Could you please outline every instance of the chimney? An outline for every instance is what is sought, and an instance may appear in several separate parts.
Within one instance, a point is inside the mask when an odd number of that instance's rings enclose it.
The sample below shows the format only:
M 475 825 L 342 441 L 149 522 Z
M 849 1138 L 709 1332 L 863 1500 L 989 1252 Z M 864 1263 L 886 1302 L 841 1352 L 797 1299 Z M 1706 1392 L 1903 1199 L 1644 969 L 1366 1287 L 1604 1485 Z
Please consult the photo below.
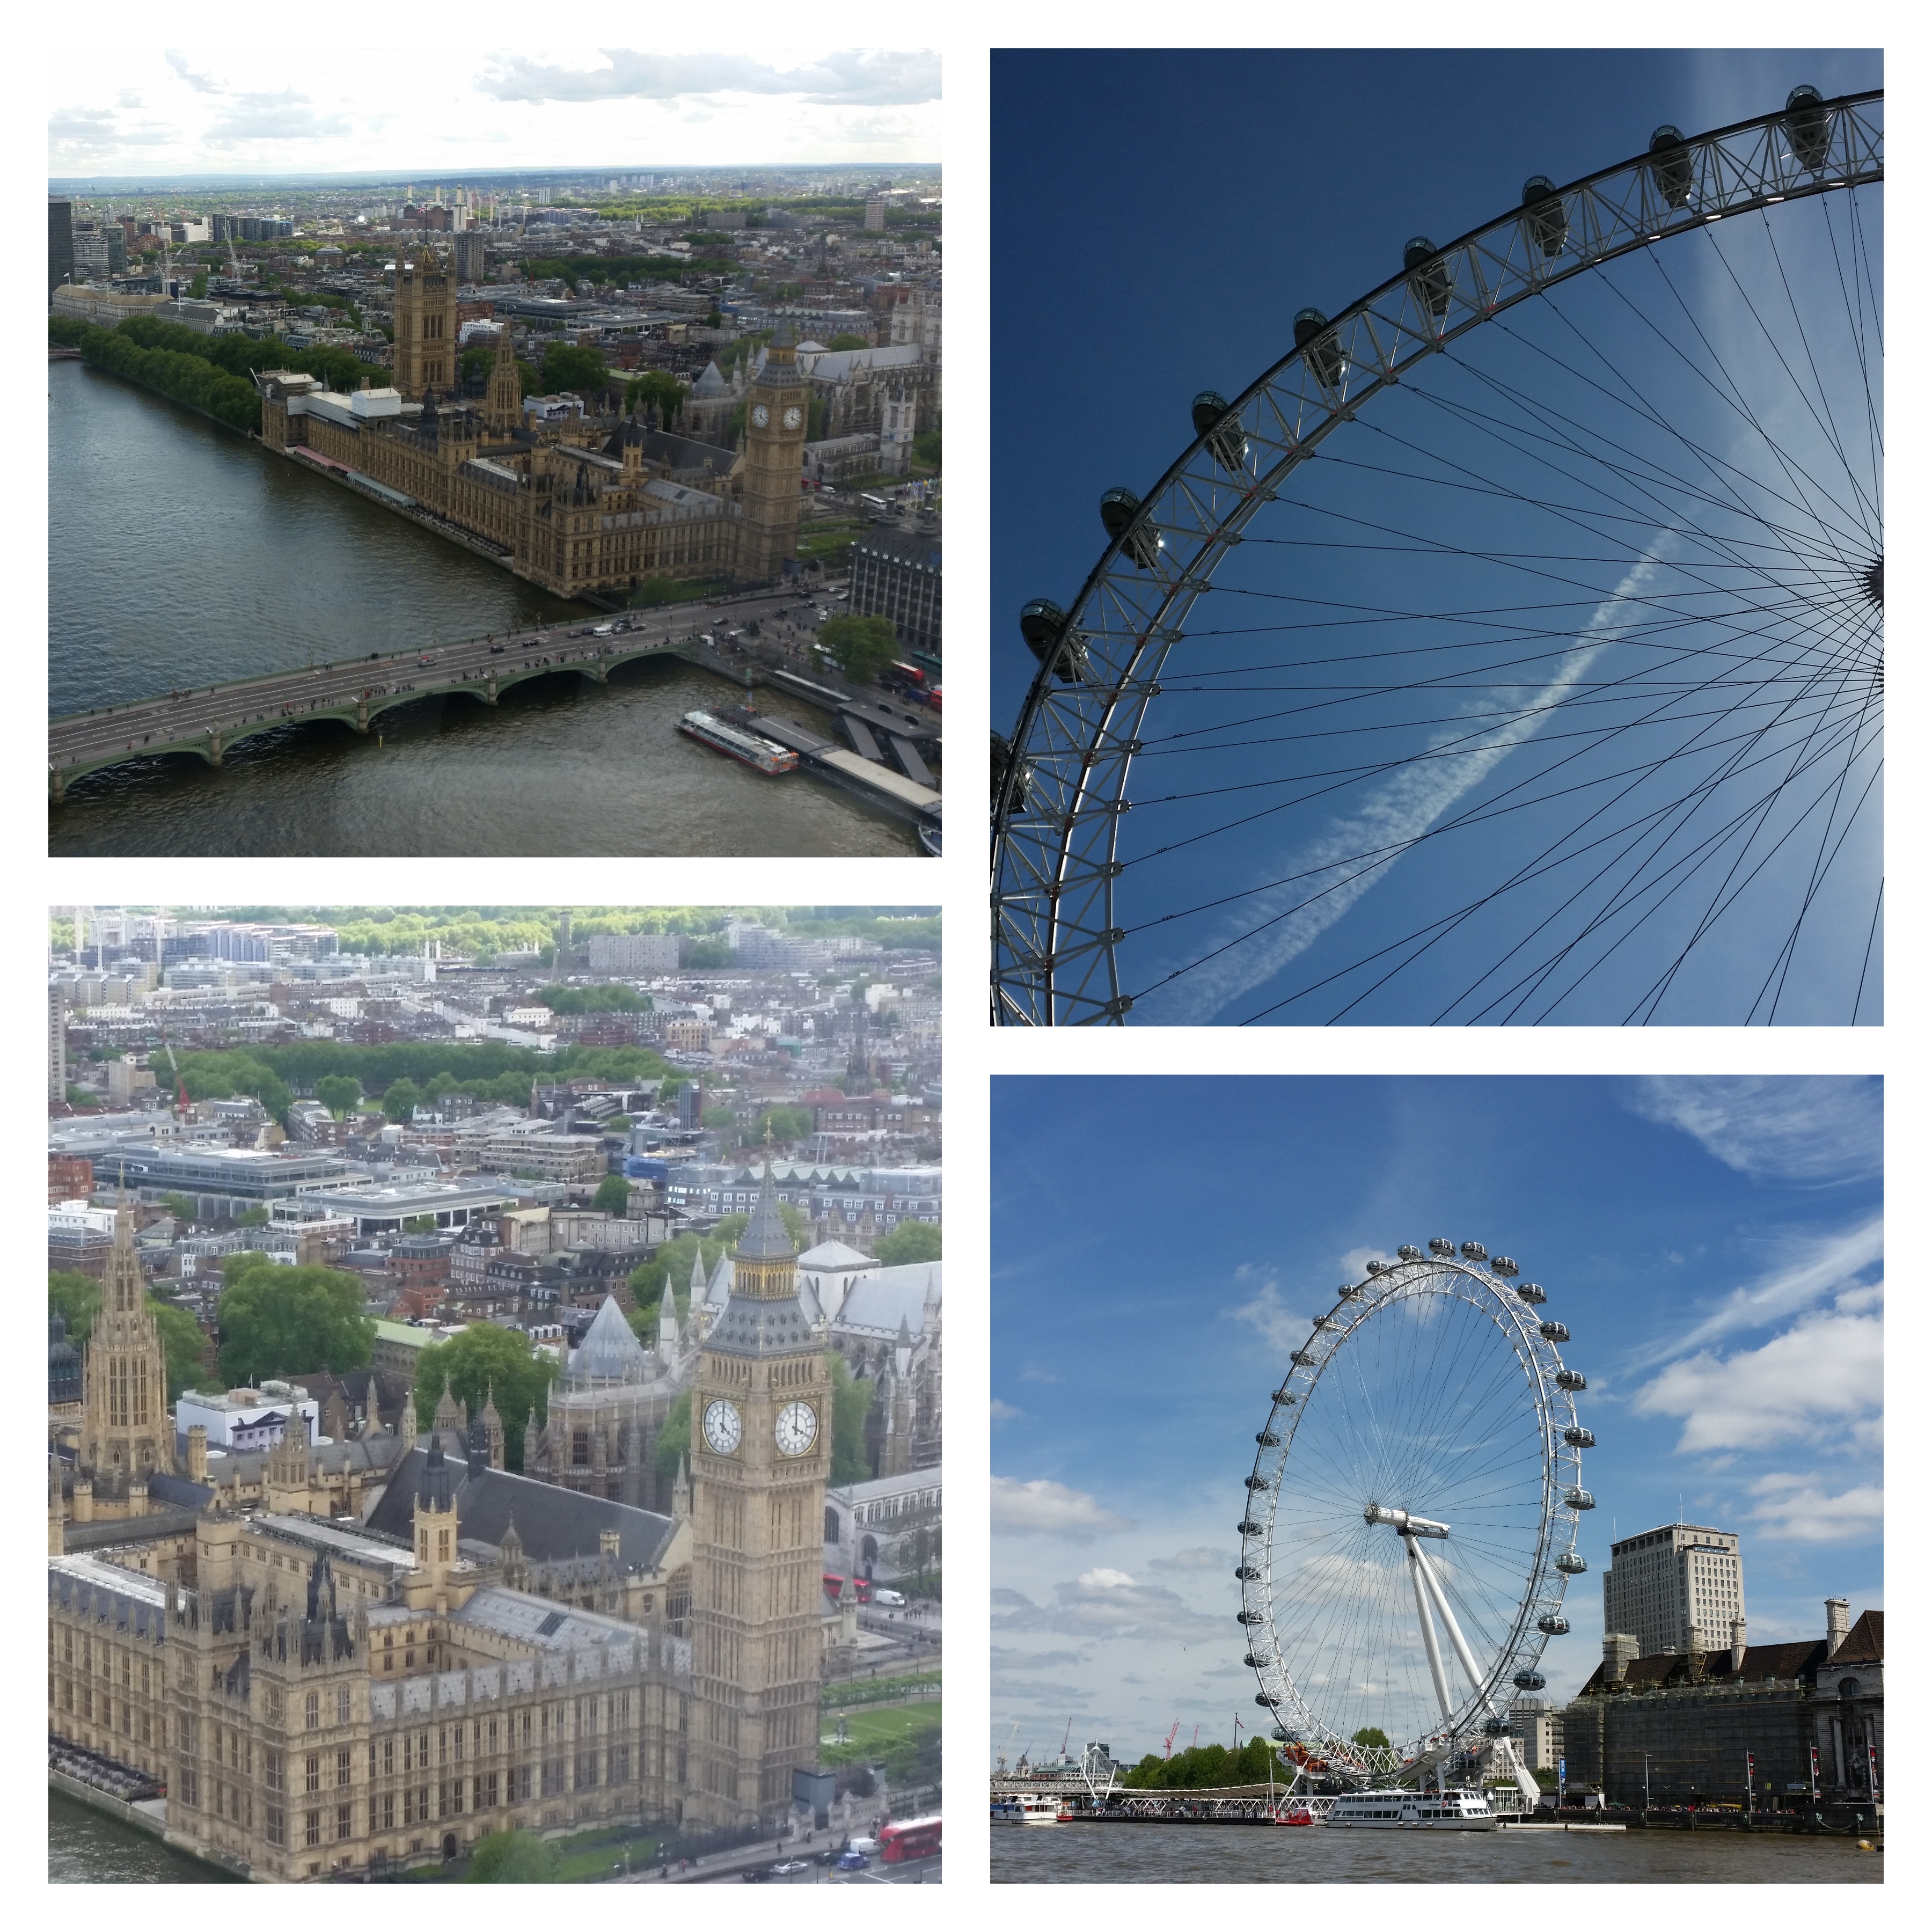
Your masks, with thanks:
M 599 1550 L 601 1557 L 614 1561 L 620 1553 L 620 1532 L 614 1529 L 604 1529 L 599 1532 Z
M 1731 1669 L 1734 1676 L 1742 1672 L 1747 1646 L 1746 1640 L 1747 1618 L 1741 1614 L 1732 1617 L 1731 1626 Z
M 204 1484 L 207 1480 L 207 1430 L 204 1424 L 191 1425 L 188 1432 L 187 1473 L 189 1480 Z
M 1840 1597 L 1826 1599 L 1827 1659 L 1834 1656 L 1846 1640 L 1849 1629 L 1848 1600 Z
M 1606 1633 L 1603 1639 L 1604 1679 L 1606 1685 L 1624 1684 L 1629 1665 L 1636 1659 L 1640 1652 L 1639 1640 L 1633 1635 L 1621 1633 Z

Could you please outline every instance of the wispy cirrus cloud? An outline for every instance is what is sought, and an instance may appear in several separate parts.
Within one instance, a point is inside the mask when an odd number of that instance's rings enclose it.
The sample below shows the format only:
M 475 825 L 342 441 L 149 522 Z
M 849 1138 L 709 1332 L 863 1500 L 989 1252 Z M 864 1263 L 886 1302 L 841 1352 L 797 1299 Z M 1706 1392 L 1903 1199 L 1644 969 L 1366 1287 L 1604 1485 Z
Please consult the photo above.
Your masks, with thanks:
M 1834 1495 L 1814 1477 L 1778 1473 L 1759 1478 L 1749 1486 L 1754 1500 L 1749 1514 L 1758 1534 L 1773 1540 L 1808 1543 L 1841 1542 L 1880 1534 L 1882 1527 L 1883 1491 L 1876 1483 L 1856 1484 Z
M 1630 1082 L 1628 1105 L 1645 1119 L 1682 1130 L 1726 1166 L 1754 1178 L 1822 1184 L 1872 1178 L 1881 1172 L 1882 1151 L 1882 1094 L 1880 1081 L 1832 1076 L 1738 1076 L 1714 1078 L 1655 1076 Z

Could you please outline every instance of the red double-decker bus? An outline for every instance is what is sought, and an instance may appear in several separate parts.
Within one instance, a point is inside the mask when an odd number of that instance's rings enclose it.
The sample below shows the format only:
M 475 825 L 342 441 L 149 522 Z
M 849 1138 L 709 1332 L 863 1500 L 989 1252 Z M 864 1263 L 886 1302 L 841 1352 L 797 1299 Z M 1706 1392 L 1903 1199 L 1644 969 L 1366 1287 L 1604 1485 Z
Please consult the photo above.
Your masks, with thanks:
M 822 1582 L 826 1594 L 836 1600 L 840 1596 L 844 1580 L 842 1575 L 834 1573 L 822 1573 Z M 854 1578 L 854 1588 L 856 1600 L 862 1604 L 869 1604 L 872 1600 L 872 1585 L 869 1579 Z
M 878 1834 L 881 1859 L 886 1863 L 904 1862 L 938 1855 L 940 1850 L 941 1816 L 938 1814 L 884 1826 Z

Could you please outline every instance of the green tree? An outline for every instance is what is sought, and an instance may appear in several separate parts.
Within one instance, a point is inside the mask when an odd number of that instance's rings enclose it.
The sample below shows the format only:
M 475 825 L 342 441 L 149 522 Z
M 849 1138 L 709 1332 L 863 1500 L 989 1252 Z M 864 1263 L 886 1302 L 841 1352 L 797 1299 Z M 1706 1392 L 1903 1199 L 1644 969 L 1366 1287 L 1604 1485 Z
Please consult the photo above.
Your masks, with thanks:
M 382 1096 L 382 1110 L 386 1118 L 393 1123 L 406 1123 L 412 1118 L 414 1108 L 424 1101 L 422 1091 L 415 1082 L 406 1078 L 392 1082 Z
M 50 1270 L 49 1276 L 50 1314 L 59 1313 L 66 1326 L 68 1340 L 78 1348 L 90 1334 L 101 1302 L 100 1284 L 84 1274 L 68 1270 Z
M 533 1408 L 540 1424 L 548 1418 L 548 1390 L 559 1368 L 550 1356 L 534 1352 L 527 1335 L 485 1322 L 477 1322 L 448 1342 L 426 1347 L 419 1354 L 416 1385 L 418 1429 L 427 1429 L 433 1424 L 435 1407 L 446 1386 L 468 1415 L 481 1410 L 487 1398 L 493 1400 L 505 1426 L 506 1466 L 516 1471 L 523 1468 L 526 1420 Z
M 358 1106 L 363 1095 L 361 1082 L 352 1076 L 333 1075 L 322 1076 L 315 1084 L 316 1100 L 328 1108 L 334 1118 L 341 1120 Z
M 898 1265 L 939 1260 L 941 1256 L 941 1232 L 937 1225 L 909 1219 L 902 1220 L 875 1245 L 875 1258 L 886 1265 Z
M 878 616 L 859 616 L 842 615 L 830 618 L 819 627 L 818 638 L 848 677 L 859 685 L 872 682 L 898 654 L 896 632 L 891 620 Z
M 548 347 L 543 361 L 543 380 L 550 393 L 568 391 L 590 394 L 598 393 L 610 385 L 610 373 L 604 357 L 596 350 L 558 342 Z
M 266 1207 L 255 1206 L 245 1209 L 238 1218 L 236 1225 L 243 1227 L 258 1227 L 267 1225 L 269 1217 Z
M 854 1378 L 841 1355 L 828 1351 L 826 1359 L 832 1389 L 832 1454 L 829 1480 L 835 1486 L 867 1480 L 872 1474 L 866 1452 L 864 1436 L 865 1421 L 871 1405 L 874 1385 L 868 1378 Z
M 406 1218 L 403 1223 L 403 1232 L 408 1235 L 428 1235 L 436 1233 L 436 1226 L 434 1214 Z
M 1352 1742 L 1360 1746 L 1388 1748 L 1390 1742 L 1385 1732 L 1378 1727 L 1365 1726 L 1354 1734 Z
M 145 1306 L 154 1319 L 164 1352 L 169 1402 L 172 1403 L 185 1389 L 199 1385 L 203 1377 L 203 1352 L 206 1339 L 198 1322 L 188 1312 L 150 1294 Z
M 594 1210 L 616 1216 L 622 1216 L 628 1208 L 631 1185 L 622 1174 L 609 1174 L 601 1181 L 592 1201 Z
M 659 1430 L 653 1449 L 654 1468 L 659 1474 L 674 1477 L 680 1456 L 687 1456 L 689 1451 L 692 1392 L 687 1388 L 676 1399 Z
M 625 408 L 628 411 L 656 406 L 662 422 L 668 426 L 679 416 L 688 390 L 686 386 L 665 370 L 651 370 L 631 380 L 626 386 Z
M 831 350 L 836 352 L 864 350 L 873 346 L 866 337 L 851 332 L 842 332 L 833 335 L 826 346 Z
M 364 1316 L 363 1284 L 354 1276 L 317 1266 L 286 1268 L 268 1263 L 224 1272 L 226 1282 L 217 1307 L 221 1370 L 232 1386 L 250 1385 L 275 1376 L 298 1374 L 320 1366 L 338 1374 L 368 1364 L 372 1351 L 375 1324 Z
M 737 1117 L 732 1109 L 722 1106 L 707 1106 L 702 1110 L 701 1125 L 706 1129 L 720 1130 L 729 1128 L 736 1124 Z
M 752 1144 L 762 1143 L 768 1126 L 775 1142 L 789 1142 L 804 1138 L 813 1132 L 813 1116 L 809 1108 L 779 1106 L 766 1109 L 758 1118 L 750 1134 Z
M 160 1203 L 176 1221 L 191 1225 L 196 1219 L 196 1204 L 183 1195 L 172 1192 L 162 1195 Z
M 936 426 L 916 436 L 912 444 L 912 460 L 922 467 L 936 472 L 941 468 L 941 434 L 940 428 Z
M 486 1834 L 477 1840 L 472 1852 L 467 1882 L 477 1883 L 524 1884 L 555 1882 L 559 1877 L 560 1856 L 556 1844 L 533 1833 L 520 1831 L 501 1831 Z
M 731 963 L 731 955 L 728 943 L 722 939 L 694 939 L 683 948 L 683 965 L 687 968 L 712 969 L 728 967 Z

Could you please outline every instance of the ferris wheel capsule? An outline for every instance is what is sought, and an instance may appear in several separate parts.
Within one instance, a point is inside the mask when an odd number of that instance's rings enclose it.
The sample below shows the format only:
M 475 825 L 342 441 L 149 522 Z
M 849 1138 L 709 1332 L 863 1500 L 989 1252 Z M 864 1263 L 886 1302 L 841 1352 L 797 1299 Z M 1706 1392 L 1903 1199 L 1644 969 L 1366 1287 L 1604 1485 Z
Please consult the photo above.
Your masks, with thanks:
M 1487 1259 L 1487 1252 L 1484 1244 L 1476 1241 L 1465 1241 L 1461 1245 L 1460 1252 L 1465 1258 L 1474 1262 L 1480 1263 Z
M 1568 233 L 1568 218 L 1553 183 L 1545 176 L 1532 176 L 1524 184 L 1521 198 L 1526 230 L 1547 259 L 1561 254 Z
M 1132 490 L 1118 486 L 1106 491 L 1101 497 L 1100 508 L 1102 524 L 1110 538 L 1126 538 L 1123 547 L 1138 566 L 1151 569 L 1158 561 L 1164 540 L 1144 526 L 1134 527 L 1142 500 Z
M 1829 155 L 1830 118 L 1816 88 L 1802 85 L 1792 90 L 1787 98 L 1784 126 L 1796 158 L 1808 169 L 1816 170 L 1822 167 Z
M 1520 1300 L 1532 1305 L 1540 1305 L 1546 1301 L 1546 1293 L 1539 1285 L 1532 1282 L 1518 1284 L 1515 1292 Z
M 1563 1552 L 1555 1558 L 1556 1568 L 1566 1574 L 1578 1574 L 1586 1571 L 1588 1568 L 1587 1559 L 1574 1552 Z
M 1534 1670 L 1524 1670 L 1514 1674 L 1512 1682 L 1516 1688 L 1526 1692 L 1533 1692 L 1546 1688 L 1546 1680 L 1540 1672 Z
M 1596 1442 L 1593 1432 L 1586 1426 L 1575 1425 L 1565 1429 L 1563 1436 L 1564 1441 L 1570 1446 L 1582 1448 L 1594 1448 Z
M 1222 470 L 1238 474 L 1245 459 L 1247 447 L 1245 436 L 1226 399 L 1211 389 L 1196 395 L 1190 412 L 1197 436 L 1204 438 L 1210 453 Z
M 1588 1388 L 1586 1378 L 1582 1372 L 1565 1367 L 1557 1372 L 1555 1379 L 1558 1387 L 1573 1393 L 1581 1392 Z
M 1518 1264 L 1513 1258 L 1502 1255 L 1491 1258 L 1490 1266 L 1491 1273 L 1506 1279 L 1515 1276 L 1519 1273 Z
M 1568 1342 L 1570 1338 L 1570 1333 L 1566 1324 L 1558 1320 L 1545 1320 L 1539 1324 L 1539 1332 L 1546 1340 L 1559 1344 Z
M 1597 1506 L 1593 1493 L 1582 1488 L 1573 1486 L 1565 1491 L 1563 1499 L 1566 1507 L 1579 1511 L 1592 1510 Z
M 1412 1244 L 1406 1244 L 1399 1247 L 1397 1252 L 1399 1260 L 1406 1262 L 1413 1262 L 1420 1261 L 1421 1258 L 1421 1250 Z
M 1658 191 L 1668 205 L 1676 208 L 1687 206 L 1690 197 L 1693 166 L 1681 132 L 1675 126 L 1664 124 L 1654 130 L 1649 144 L 1651 177 Z
M 1348 365 L 1325 314 L 1312 307 L 1298 312 L 1293 320 L 1293 334 L 1297 348 L 1306 351 L 1306 359 L 1324 386 L 1334 387 Z
M 1558 1613 L 1552 1612 L 1538 1618 L 1537 1627 L 1540 1632 L 1546 1636 L 1557 1636 L 1568 1634 L 1570 1627 L 1567 1618 Z
M 1430 1253 L 1439 1258 L 1448 1258 L 1455 1253 L 1454 1244 L 1445 1238 L 1432 1238 L 1428 1244 Z
M 1023 606 L 1020 617 L 1021 633 L 1029 648 L 1042 665 L 1050 664 L 1054 675 L 1063 682 L 1078 682 L 1085 674 L 1084 650 L 1073 640 L 1060 642 L 1068 623 L 1065 610 L 1051 600 L 1036 598 Z
M 1446 315 L 1449 304 L 1450 284 L 1445 265 L 1428 237 L 1418 236 L 1406 244 L 1403 253 L 1404 268 L 1410 272 L 1408 285 L 1418 303 L 1439 321 Z

